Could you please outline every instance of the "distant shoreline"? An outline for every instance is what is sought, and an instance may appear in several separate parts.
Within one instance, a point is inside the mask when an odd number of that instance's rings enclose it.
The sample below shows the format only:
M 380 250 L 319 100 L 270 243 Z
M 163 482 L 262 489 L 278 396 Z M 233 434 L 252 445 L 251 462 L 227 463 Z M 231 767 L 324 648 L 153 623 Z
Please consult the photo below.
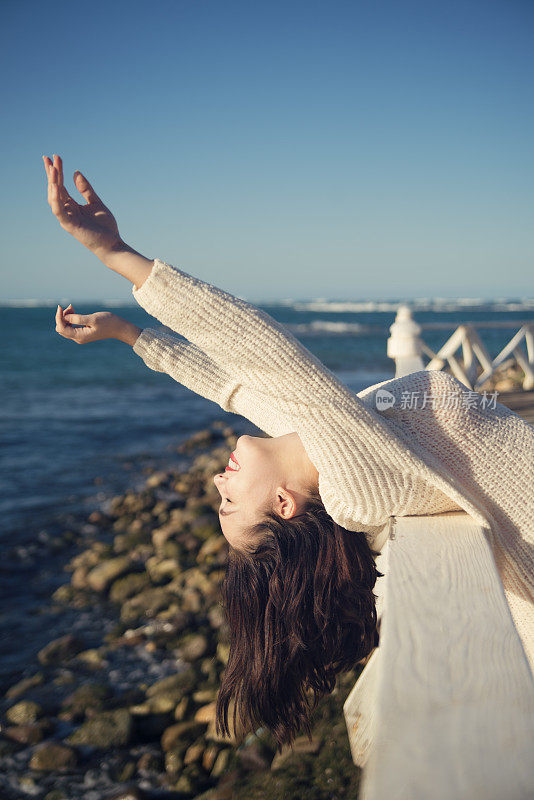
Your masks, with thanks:
M 464 297 L 451 298 L 437 296 L 435 297 L 368 299 L 353 300 L 316 298 L 302 299 L 263 300 L 240 298 L 257 305 L 271 307 L 291 307 L 296 310 L 321 311 L 332 313 L 361 313 L 379 311 L 396 311 L 399 304 L 406 303 L 416 310 L 440 311 L 469 309 L 499 311 L 534 310 L 534 298 L 514 296 L 510 297 L 486 298 Z M 55 308 L 58 302 L 58 297 L 52 299 L 32 298 L 14 298 L 0 301 L 0 308 Z M 78 299 L 60 297 L 59 301 L 93 305 L 96 304 L 107 307 L 120 307 L 139 308 L 138 304 L 133 301 L 109 298 L 100 298 Z

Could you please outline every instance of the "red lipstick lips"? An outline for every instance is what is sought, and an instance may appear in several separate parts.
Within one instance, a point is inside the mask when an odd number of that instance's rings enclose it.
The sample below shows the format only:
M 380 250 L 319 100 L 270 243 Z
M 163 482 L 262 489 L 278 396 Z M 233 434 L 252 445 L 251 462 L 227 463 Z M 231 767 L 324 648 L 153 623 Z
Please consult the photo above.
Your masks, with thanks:
M 230 461 L 237 466 L 233 467 L 229 466 L 226 466 L 225 471 L 237 471 L 240 467 L 240 466 L 235 458 L 233 451 L 230 456 Z

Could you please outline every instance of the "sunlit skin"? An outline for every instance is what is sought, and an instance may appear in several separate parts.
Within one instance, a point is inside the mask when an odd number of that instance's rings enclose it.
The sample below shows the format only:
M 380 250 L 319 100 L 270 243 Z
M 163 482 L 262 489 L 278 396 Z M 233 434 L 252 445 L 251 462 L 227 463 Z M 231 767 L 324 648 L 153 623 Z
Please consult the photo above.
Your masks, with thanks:
M 269 438 L 244 435 L 238 438 L 233 454 L 239 465 L 239 470 L 227 470 L 214 476 L 213 480 L 222 498 L 219 510 L 219 516 L 222 533 L 232 547 L 238 550 L 254 543 L 249 531 L 252 525 L 260 521 L 265 510 L 272 510 L 283 519 L 289 519 L 299 514 L 311 490 L 318 489 L 318 472 L 309 458 L 297 433 L 293 432 L 282 436 Z

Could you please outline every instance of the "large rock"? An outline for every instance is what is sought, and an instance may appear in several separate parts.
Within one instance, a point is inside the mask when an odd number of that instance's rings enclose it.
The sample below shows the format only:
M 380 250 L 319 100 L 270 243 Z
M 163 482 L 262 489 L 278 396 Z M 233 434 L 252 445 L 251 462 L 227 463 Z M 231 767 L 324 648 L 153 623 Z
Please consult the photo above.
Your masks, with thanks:
M 203 601 L 201 593 L 197 590 L 193 588 L 186 587 L 182 592 L 182 608 L 186 611 L 195 615 L 200 613 L 203 607 Z
M 43 714 L 43 710 L 40 705 L 32 701 L 23 700 L 10 707 L 6 712 L 5 716 L 9 722 L 15 725 L 28 725 L 34 723 Z
M 189 720 L 172 725 L 165 730 L 161 738 L 161 747 L 164 752 L 173 751 L 180 751 L 185 753 L 186 749 L 205 731 L 205 724 L 197 721 Z
M 209 643 L 206 636 L 202 634 L 191 633 L 183 637 L 180 641 L 178 652 L 179 657 L 188 662 L 193 662 L 203 657 L 207 652 L 209 648 Z
M 218 688 L 214 686 L 215 687 L 209 688 L 199 689 L 193 693 L 193 700 L 198 704 L 205 704 L 210 703 L 217 699 Z
M 162 558 L 158 556 L 152 556 L 147 559 L 145 566 L 152 582 L 157 584 L 166 582 L 180 574 L 181 568 L 176 558 Z
M 39 662 L 44 665 L 49 665 L 62 664 L 66 661 L 72 658 L 85 648 L 85 644 L 77 637 L 71 634 L 67 634 L 51 642 L 39 651 L 38 656 Z
M 193 744 L 189 746 L 185 753 L 184 758 L 184 765 L 200 762 L 202 758 L 204 753 L 205 748 L 205 744 L 200 741 Z
M 53 592 L 52 599 L 57 603 L 63 605 L 67 605 L 76 602 L 77 588 L 72 582 L 60 586 Z M 85 588 L 83 587 L 77 587 L 80 588 Z
M 213 605 L 209 610 L 207 614 L 210 625 L 213 629 L 218 630 L 222 628 L 226 621 L 225 610 L 219 605 Z
M 125 533 L 119 533 L 114 536 L 113 548 L 115 555 L 121 555 L 130 553 L 137 545 L 147 541 L 147 537 L 144 532 L 143 527 L 143 523 L 140 521 L 134 520 Z M 137 522 L 139 524 L 133 524 Z
M 63 701 L 62 706 L 70 711 L 76 716 L 84 715 L 88 710 L 95 711 L 101 711 L 105 709 L 105 704 L 111 695 L 111 691 L 106 684 L 91 682 L 87 682 L 78 688 Z
M 62 744 L 53 742 L 47 742 L 36 750 L 33 754 L 29 763 L 31 769 L 43 771 L 60 771 L 68 769 L 76 765 L 77 761 L 76 753 L 70 748 Z
M 141 572 L 137 573 L 130 573 L 114 581 L 109 592 L 109 599 L 114 602 L 122 603 L 131 597 L 137 594 L 150 586 L 150 578 L 146 572 Z
M 154 473 L 148 477 L 145 484 L 147 488 L 155 488 L 167 483 L 170 477 L 171 473 L 167 471 L 154 472 Z
M 162 767 L 162 758 L 160 753 L 149 752 L 145 752 L 140 757 L 137 763 L 137 771 L 143 776 L 152 773 L 156 773 L 160 771 Z
M 215 700 L 197 709 L 194 716 L 195 721 L 201 722 L 207 724 L 215 720 L 216 700 Z
M 44 737 L 43 727 L 36 724 L 32 724 L 30 725 L 16 725 L 4 728 L 4 735 L 8 738 L 21 744 L 34 745 L 42 741 Z
M 44 681 L 44 675 L 41 671 L 32 676 L 21 680 L 9 688 L 6 693 L 6 698 L 10 699 L 14 699 L 24 693 L 28 690 L 42 684 Z
M 211 777 L 215 778 L 219 778 L 227 772 L 228 765 L 230 757 L 230 750 L 226 748 L 218 753 L 211 771 Z
M 217 658 L 225 665 L 227 664 L 229 657 L 230 649 L 230 645 L 222 642 L 217 643 Z
M 184 524 L 184 515 L 182 510 L 175 510 L 180 513 L 178 517 L 174 512 L 170 520 L 170 521 L 152 531 L 152 542 L 156 552 L 160 552 L 163 547 L 168 540 L 173 538 L 179 534 L 183 528 Z
M 147 589 L 136 595 L 125 602 L 121 610 L 121 621 L 127 624 L 131 624 L 140 619 L 150 619 L 156 616 L 158 612 L 168 607 L 172 601 L 177 597 L 170 592 L 166 586 Z
M 132 717 L 127 709 L 117 709 L 117 710 L 99 713 L 87 721 L 67 738 L 68 743 L 74 745 L 88 745 L 98 748 L 104 748 L 128 745 L 132 734 Z
M 83 590 L 88 588 L 87 576 L 89 571 L 87 567 L 83 566 L 78 566 L 73 572 L 71 578 L 71 586 L 73 590 Z M 54 599 L 59 599 L 67 594 L 64 589 L 58 596 L 54 595 Z
M 98 564 L 106 551 L 108 547 L 104 542 L 94 542 L 91 547 L 74 556 L 69 563 L 68 569 L 73 570 L 80 567 L 90 569 Z
M 183 693 L 181 689 L 175 689 L 160 693 L 149 698 L 143 703 L 132 707 L 132 712 L 140 715 L 155 714 L 167 714 L 174 711 L 183 698 Z
M 227 542 L 225 538 L 217 533 L 217 535 L 210 536 L 202 545 L 197 556 L 197 563 L 201 564 L 205 562 L 209 564 L 213 563 L 220 564 L 224 564 L 227 559 Z
M 197 677 L 194 668 L 190 668 L 163 679 L 157 682 L 148 688 L 146 692 L 147 698 L 147 707 L 151 713 L 163 713 L 173 711 L 176 707 L 194 688 L 197 681 Z
M 105 592 L 109 588 L 113 581 L 131 569 L 131 561 L 129 556 L 117 556 L 117 557 L 106 560 L 91 569 L 87 576 L 87 581 L 90 588 L 99 593 Z
M 202 764 L 203 768 L 207 773 L 211 773 L 211 771 L 215 763 L 217 756 L 220 751 L 220 747 L 213 743 L 207 745 L 204 750 L 202 758 Z
M 82 663 L 90 669 L 96 670 L 101 668 L 105 665 L 104 652 L 104 648 L 92 648 L 82 651 L 76 656 L 76 660 Z

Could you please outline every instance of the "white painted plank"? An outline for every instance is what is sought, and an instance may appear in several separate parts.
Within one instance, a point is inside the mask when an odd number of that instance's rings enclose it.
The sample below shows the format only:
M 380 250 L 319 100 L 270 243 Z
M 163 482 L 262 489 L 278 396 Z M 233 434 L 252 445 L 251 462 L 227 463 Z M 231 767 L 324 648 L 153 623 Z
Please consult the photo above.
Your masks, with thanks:
M 373 725 L 377 702 L 377 658 L 380 648 L 375 648 L 345 701 L 343 708 L 353 762 L 361 768 L 366 764 L 373 737 Z M 384 575 L 378 578 L 375 584 L 374 591 L 376 598 L 377 619 L 381 620 L 384 598 L 386 577 L 388 573 L 387 566 L 388 545 L 389 541 L 387 535 L 390 529 L 388 524 L 383 535 L 373 543 L 373 548 L 380 553 L 376 558 L 376 566 Z
M 451 512 L 439 515 L 395 518 L 395 538 L 388 542 L 388 568 L 375 679 L 376 712 L 372 741 L 363 775 L 359 800 L 531 800 L 534 796 L 534 680 L 510 611 L 484 530 L 464 512 Z
M 375 648 L 354 686 L 346 699 L 343 708 L 353 762 L 362 769 L 366 763 L 374 737 L 374 727 L 377 704 L 377 665 L 380 648 Z

